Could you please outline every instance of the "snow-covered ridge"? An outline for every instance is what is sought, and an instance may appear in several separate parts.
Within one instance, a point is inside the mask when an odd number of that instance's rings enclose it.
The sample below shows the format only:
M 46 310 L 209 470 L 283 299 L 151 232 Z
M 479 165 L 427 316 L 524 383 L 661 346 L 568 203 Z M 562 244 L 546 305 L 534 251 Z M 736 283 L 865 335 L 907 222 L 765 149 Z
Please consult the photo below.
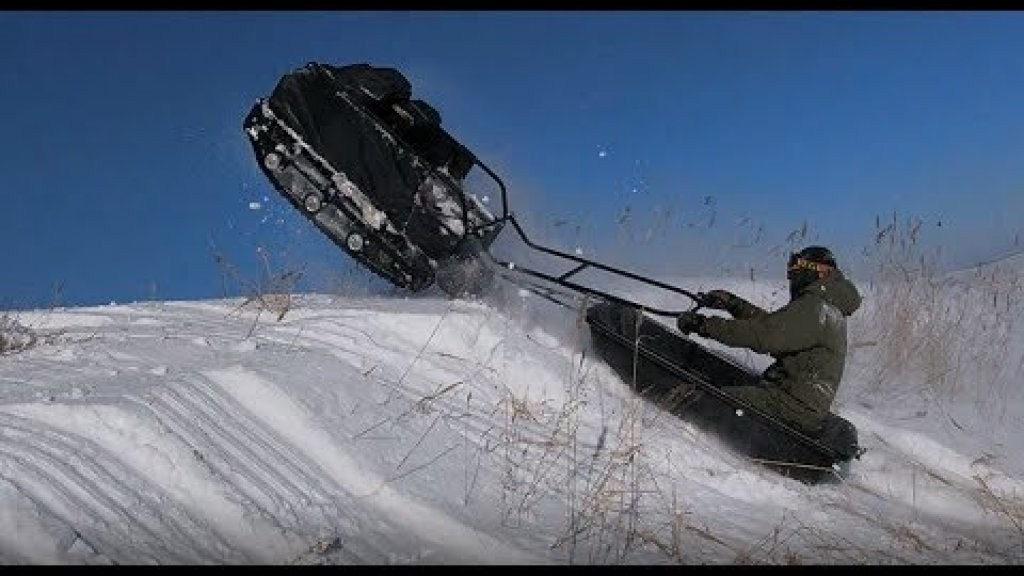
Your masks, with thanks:
M 513 314 L 482 303 L 421 298 L 391 299 L 296 296 L 280 323 L 237 300 L 143 303 L 20 313 L 16 319 L 40 336 L 38 345 L 0 359 L 0 563 L 696 563 L 1018 563 L 1023 560 L 1019 527 L 1022 480 L 1018 444 L 980 446 L 920 424 L 945 418 L 940 413 L 905 419 L 848 398 L 839 410 L 859 427 L 866 452 L 847 484 L 811 487 L 781 477 L 721 448 L 714 438 L 636 398 L 588 349 L 586 330 L 575 329 L 575 317 L 526 300 Z

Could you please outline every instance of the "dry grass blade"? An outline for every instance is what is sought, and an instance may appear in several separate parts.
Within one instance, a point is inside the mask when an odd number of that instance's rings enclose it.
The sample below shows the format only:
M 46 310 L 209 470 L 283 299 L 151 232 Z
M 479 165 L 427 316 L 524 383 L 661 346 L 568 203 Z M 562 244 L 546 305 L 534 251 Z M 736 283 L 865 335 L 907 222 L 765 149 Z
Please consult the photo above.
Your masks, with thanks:
M 22 325 L 11 315 L 6 312 L 0 313 L 0 355 L 5 355 L 17 353 L 27 349 L 33 346 L 38 342 L 38 338 L 34 331 Z
M 298 283 L 303 276 L 302 272 L 295 270 L 286 270 L 275 274 L 266 250 L 261 247 L 256 249 L 263 265 L 261 278 L 253 280 L 245 276 L 211 242 L 211 249 L 215 263 L 220 267 L 226 279 L 230 279 L 247 297 L 235 308 L 235 312 L 255 306 L 256 315 L 246 337 L 251 337 L 258 325 L 260 317 L 264 311 L 271 312 L 279 323 L 293 307 L 293 294 Z M 225 284 L 225 293 L 229 292 Z
M 1021 536 L 1021 554 L 1024 558 L 1024 504 L 1019 500 L 1011 500 L 1000 496 L 995 493 L 984 479 L 977 475 L 972 478 L 981 486 L 982 493 L 993 507 L 1000 513 L 1005 516 Z

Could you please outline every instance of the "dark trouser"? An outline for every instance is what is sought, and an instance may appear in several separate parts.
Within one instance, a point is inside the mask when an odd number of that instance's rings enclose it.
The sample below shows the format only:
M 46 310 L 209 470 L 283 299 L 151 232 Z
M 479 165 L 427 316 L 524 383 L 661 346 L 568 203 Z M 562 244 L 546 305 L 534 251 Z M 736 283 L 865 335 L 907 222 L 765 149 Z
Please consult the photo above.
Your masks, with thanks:
M 723 387 L 722 390 L 732 397 L 741 400 L 759 410 L 768 414 L 779 418 L 787 424 L 795 427 L 805 433 L 814 436 L 820 433 L 823 423 L 819 416 L 803 407 L 799 402 L 780 388 L 774 386 L 770 383 L 766 383 L 762 386 L 754 386 L 750 385 Z

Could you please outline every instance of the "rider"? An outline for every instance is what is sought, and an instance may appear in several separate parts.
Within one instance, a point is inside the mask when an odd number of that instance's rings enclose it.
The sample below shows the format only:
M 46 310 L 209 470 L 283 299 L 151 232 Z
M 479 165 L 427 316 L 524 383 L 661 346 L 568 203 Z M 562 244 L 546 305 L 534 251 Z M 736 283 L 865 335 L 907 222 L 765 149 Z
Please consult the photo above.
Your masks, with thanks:
M 790 291 L 790 302 L 774 312 L 769 312 L 723 289 L 699 295 L 698 302 L 702 307 L 727 311 L 733 318 L 706 316 L 691 310 L 678 316 L 677 327 L 685 334 L 695 333 L 733 347 L 743 347 L 773 357 L 776 361 L 763 372 L 760 384 L 728 387 L 725 392 L 781 419 L 812 435 L 819 434 L 830 409 L 843 373 L 847 348 L 846 318 L 858 309 L 862 299 L 856 288 L 840 271 L 830 250 L 821 246 L 809 246 L 790 256 L 787 269 Z

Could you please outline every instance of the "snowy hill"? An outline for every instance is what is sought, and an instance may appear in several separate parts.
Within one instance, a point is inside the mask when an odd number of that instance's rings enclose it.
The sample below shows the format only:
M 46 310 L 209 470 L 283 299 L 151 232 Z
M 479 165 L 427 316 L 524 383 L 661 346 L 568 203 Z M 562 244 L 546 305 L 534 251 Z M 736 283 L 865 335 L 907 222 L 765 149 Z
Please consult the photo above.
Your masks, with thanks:
M 19 313 L 15 320 L 37 336 L 33 346 L 0 357 L 0 563 L 341 563 L 600 564 L 623 563 L 1019 563 L 1024 560 L 1024 484 L 1019 425 L 1005 425 L 1016 434 L 1002 446 L 965 432 L 951 440 L 945 415 L 896 409 L 899 403 L 870 403 L 864 396 L 869 347 L 855 348 L 837 410 L 857 425 L 866 451 L 846 483 L 809 486 L 780 476 L 720 447 L 712 436 L 637 399 L 601 361 L 591 357 L 586 329 L 570 312 L 542 311 L 528 301 L 516 312 L 467 301 L 295 296 L 282 317 L 242 300 L 157 302 Z

